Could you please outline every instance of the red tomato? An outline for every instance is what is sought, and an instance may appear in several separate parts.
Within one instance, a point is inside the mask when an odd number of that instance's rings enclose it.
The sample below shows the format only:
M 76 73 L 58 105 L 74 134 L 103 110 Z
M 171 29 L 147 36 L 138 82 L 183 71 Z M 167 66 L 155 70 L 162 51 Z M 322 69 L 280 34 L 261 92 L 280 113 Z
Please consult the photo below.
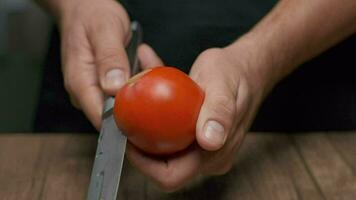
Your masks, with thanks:
M 157 67 L 152 69 L 144 71 L 130 79 L 118 92 L 115 99 L 114 111 L 114 115 L 117 125 L 127 136 L 129 141 L 138 148 L 150 154 L 163 155 L 174 153 L 182 150 L 188 147 L 195 139 L 196 125 L 197 120 L 204 98 L 204 94 L 200 87 L 188 76 L 184 73 L 172 67 Z

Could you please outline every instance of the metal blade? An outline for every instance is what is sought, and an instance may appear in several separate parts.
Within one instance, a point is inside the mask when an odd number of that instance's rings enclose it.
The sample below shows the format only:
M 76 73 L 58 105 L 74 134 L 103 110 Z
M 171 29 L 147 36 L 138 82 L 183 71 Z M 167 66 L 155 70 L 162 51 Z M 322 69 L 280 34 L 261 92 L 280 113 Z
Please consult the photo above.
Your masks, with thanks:
M 101 133 L 99 137 L 97 150 L 88 194 L 88 200 L 116 200 L 117 194 L 120 178 L 123 162 L 127 139 L 116 126 L 112 113 L 112 109 L 107 111 L 106 118 L 103 120 Z
M 95 159 L 88 192 L 87 200 L 116 200 L 117 196 L 126 147 L 127 139 L 117 127 L 113 115 L 112 116 L 114 101 L 114 97 L 108 97 L 105 101 L 104 105 L 102 127 L 100 133 Z M 127 49 L 127 52 L 131 67 L 132 73 L 137 73 L 139 70 L 138 61 L 136 53 L 137 47 L 141 43 L 142 37 L 141 27 L 137 22 L 133 22 L 131 26 L 133 32 L 132 39 Z

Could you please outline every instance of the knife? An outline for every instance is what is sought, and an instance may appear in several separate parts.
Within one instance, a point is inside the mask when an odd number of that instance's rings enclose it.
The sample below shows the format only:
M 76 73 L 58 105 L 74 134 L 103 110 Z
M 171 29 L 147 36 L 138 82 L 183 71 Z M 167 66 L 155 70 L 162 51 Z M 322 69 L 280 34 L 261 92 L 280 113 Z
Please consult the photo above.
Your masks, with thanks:
M 125 152 L 127 139 L 126 137 L 116 125 L 113 114 L 114 97 L 109 97 L 105 99 L 102 118 L 102 125 L 100 133 L 93 167 L 87 196 L 87 200 L 116 200 L 118 191 Z M 135 74 L 139 72 L 138 60 L 136 52 L 138 46 L 142 41 L 142 28 L 138 22 L 131 22 L 132 38 L 126 50 L 131 68 L 131 73 Z

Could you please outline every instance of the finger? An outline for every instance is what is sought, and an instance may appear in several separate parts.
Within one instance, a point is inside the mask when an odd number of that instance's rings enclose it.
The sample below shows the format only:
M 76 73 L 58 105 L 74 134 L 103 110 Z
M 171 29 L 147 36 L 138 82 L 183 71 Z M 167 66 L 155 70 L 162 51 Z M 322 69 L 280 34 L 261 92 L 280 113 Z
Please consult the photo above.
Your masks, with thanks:
M 99 23 L 94 29 L 90 29 L 90 32 L 88 33 L 91 44 L 94 51 L 95 57 L 95 62 L 97 66 L 98 70 L 99 81 L 102 88 L 106 94 L 111 95 L 115 95 L 117 91 L 126 81 L 129 77 L 130 73 L 129 64 L 127 56 L 125 49 L 125 41 L 128 34 L 125 30 L 120 20 L 113 20 L 111 21 L 106 21 Z
M 197 124 L 197 140 L 199 144 L 203 149 L 211 151 L 215 151 L 219 149 L 224 145 L 233 124 L 234 119 L 236 110 L 235 98 L 232 92 L 227 89 L 223 84 L 216 84 L 206 88 L 205 99 L 200 112 Z
M 203 159 L 202 163 L 202 172 L 207 175 L 219 175 L 224 174 L 229 171 L 232 167 L 235 159 L 236 153 L 238 149 L 242 143 L 244 136 L 248 128 L 248 124 L 247 124 L 250 120 L 250 112 L 247 111 L 251 102 L 249 97 L 248 91 L 244 82 L 240 81 L 239 84 L 239 88 L 237 94 L 238 95 L 236 105 L 236 116 L 229 134 L 229 138 L 227 143 L 219 151 L 209 152 L 207 151 L 202 154 Z
M 101 123 L 101 115 L 103 103 L 103 95 L 101 90 L 97 83 L 95 66 L 87 66 L 84 63 L 80 64 L 79 63 L 74 65 L 70 63 L 65 67 L 70 69 L 64 71 L 65 85 L 68 92 L 75 103 L 75 107 L 81 108 L 96 129 L 99 130 Z
M 196 129 L 196 137 L 199 145 L 204 149 L 210 151 L 217 151 L 223 147 L 235 121 L 236 113 L 236 108 L 237 84 L 236 80 L 229 81 L 229 77 L 226 77 L 226 73 L 216 70 L 215 66 L 223 64 L 220 59 L 213 59 L 217 52 L 211 51 L 201 55 L 194 64 L 192 68 L 196 70 L 191 73 L 191 77 L 197 77 L 195 81 L 202 87 L 205 93 L 205 98 L 199 114 Z M 214 73 L 210 72 L 215 69 Z M 199 75 L 194 74 L 199 72 Z M 204 69 L 199 71 L 198 69 Z
M 233 165 L 233 156 L 231 155 L 222 155 L 224 156 L 219 159 L 220 162 L 218 163 L 209 164 L 209 163 L 204 164 L 204 167 L 202 167 L 202 174 L 210 176 L 214 176 L 221 175 L 225 174 L 230 171 Z
M 71 104 L 76 108 L 80 110 L 80 108 L 81 110 L 80 105 L 78 101 L 75 97 L 70 95 L 69 97 L 70 99 Z
M 97 86 L 99 85 L 88 85 L 88 86 L 84 88 L 78 93 L 80 96 L 80 105 L 82 109 L 90 121 L 97 130 L 100 130 L 101 124 L 101 119 L 103 104 L 103 98 L 102 90 Z
M 142 69 L 144 70 L 155 67 L 164 65 L 161 59 L 160 58 L 150 46 L 146 44 L 143 44 L 139 46 L 138 51 L 138 56 Z
M 164 190 L 168 192 L 171 192 L 176 190 L 183 186 L 186 182 L 190 180 L 199 172 L 200 164 L 200 153 L 196 150 L 190 150 L 181 154 L 176 157 L 166 160 L 156 159 L 143 154 L 136 148 L 129 143 L 126 154 L 129 161 L 134 166 L 146 176 L 153 180 L 156 183 Z
M 62 71 L 64 79 L 64 84 L 65 88 L 69 94 L 71 100 L 75 107 L 82 109 L 85 114 L 96 129 L 100 129 L 102 107 L 103 105 L 103 94 L 99 86 L 96 69 L 93 61 L 93 57 L 90 48 L 89 42 L 85 34 L 85 30 L 82 26 L 78 26 L 71 32 L 67 32 L 67 34 L 63 34 L 63 38 L 61 46 L 63 63 L 62 67 Z

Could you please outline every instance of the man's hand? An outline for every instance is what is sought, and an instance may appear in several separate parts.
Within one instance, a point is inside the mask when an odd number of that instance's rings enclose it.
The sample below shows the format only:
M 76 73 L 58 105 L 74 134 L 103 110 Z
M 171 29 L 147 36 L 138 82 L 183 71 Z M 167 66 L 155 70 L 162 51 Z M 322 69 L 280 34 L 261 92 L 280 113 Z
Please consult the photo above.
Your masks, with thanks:
M 190 75 L 193 80 L 198 83 L 205 93 L 205 99 L 201 109 L 196 128 L 196 138 L 200 148 L 201 156 L 200 171 L 205 174 L 210 175 L 217 175 L 226 173 L 232 166 L 237 150 L 242 142 L 244 135 L 248 131 L 260 103 L 270 85 L 269 81 L 266 77 L 256 73 L 252 69 L 261 64 L 248 53 L 255 51 L 250 48 L 257 48 L 246 45 L 241 42 L 240 48 L 235 48 L 229 47 L 221 49 L 217 48 L 207 50 L 200 55 L 195 62 L 191 70 Z
M 202 53 L 197 59 L 192 68 L 190 75 L 205 91 L 205 100 L 197 123 L 196 132 L 197 144 L 179 154 L 164 160 L 147 156 L 128 143 L 127 156 L 131 163 L 144 174 L 166 190 L 171 191 L 181 187 L 199 173 L 211 175 L 224 173 L 230 169 L 236 152 L 241 143 L 243 138 L 251 123 L 257 109 L 263 98 L 276 82 L 291 72 L 300 64 L 350 35 L 355 33 L 356 11 L 356 1 L 352 0 L 285 0 L 279 2 L 273 10 L 245 36 L 226 48 L 220 49 L 210 49 Z M 124 48 L 130 37 L 129 20 L 125 11 L 119 4 L 112 0 L 103 0 L 99 3 L 94 0 L 38 0 L 42 2 L 47 2 L 47 6 L 58 18 L 60 23 L 62 39 L 63 70 L 66 88 L 71 95 L 73 103 L 83 109 L 93 124 L 98 128 L 100 124 L 100 118 L 104 92 L 112 95 L 123 83 L 129 76 L 128 63 Z M 139 48 L 138 54 L 142 67 L 147 68 L 164 64 L 149 46 L 144 45 Z
M 127 152 L 127 156 L 130 162 L 144 174 L 149 177 L 154 181 L 162 188 L 167 191 L 172 191 L 179 188 L 198 174 L 215 175 L 226 173 L 232 166 L 236 152 L 240 145 L 245 134 L 248 130 L 257 108 L 261 101 L 267 88 L 270 84 L 266 76 L 262 76 L 251 70 L 260 62 L 255 59 L 248 60 L 245 58 L 253 58 L 246 49 L 251 47 L 246 46 L 240 48 L 230 47 L 219 49 L 209 49 L 202 53 L 197 59 L 192 67 L 190 75 L 193 80 L 198 83 L 205 93 L 205 99 L 201 109 L 196 128 L 196 134 L 197 144 L 178 155 L 163 160 L 147 156 L 133 146 L 129 144 Z M 142 64 L 146 68 L 163 64 L 158 57 L 151 49 L 145 48 L 141 48 L 139 54 Z M 144 55 L 150 55 L 143 59 Z
M 63 1 L 63 4 L 68 4 L 58 11 L 58 16 L 62 42 L 61 46 L 62 58 L 62 68 L 64 79 L 65 87 L 69 94 L 73 104 L 78 108 L 82 109 L 94 126 L 99 130 L 104 95 L 115 95 L 115 93 L 126 81 L 130 75 L 128 59 L 125 50 L 125 46 L 128 42 L 130 38 L 130 33 L 129 19 L 127 13 L 121 5 L 115 1 L 111 0 L 103 0 L 99 2 L 94 0 L 74 0 L 72 1 Z
M 228 47 L 221 49 L 210 49 L 204 52 L 198 57 L 191 70 L 190 76 L 205 90 L 205 98 L 197 124 L 196 134 L 197 144 L 184 152 L 164 160 L 148 157 L 131 145 L 128 146 L 127 156 L 131 163 L 165 190 L 172 191 L 181 187 L 199 173 L 211 175 L 224 173 L 230 169 L 235 156 L 245 134 L 248 130 L 257 109 L 262 100 L 277 82 L 294 70 L 297 66 L 348 36 L 355 33 L 356 1 L 352 0 L 317 0 L 313 1 L 303 0 L 286 0 L 279 2 L 275 8 L 259 23 L 248 33 Z M 158 56 L 150 56 L 150 61 L 146 60 L 146 67 L 150 67 L 150 63 L 157 63 Z

